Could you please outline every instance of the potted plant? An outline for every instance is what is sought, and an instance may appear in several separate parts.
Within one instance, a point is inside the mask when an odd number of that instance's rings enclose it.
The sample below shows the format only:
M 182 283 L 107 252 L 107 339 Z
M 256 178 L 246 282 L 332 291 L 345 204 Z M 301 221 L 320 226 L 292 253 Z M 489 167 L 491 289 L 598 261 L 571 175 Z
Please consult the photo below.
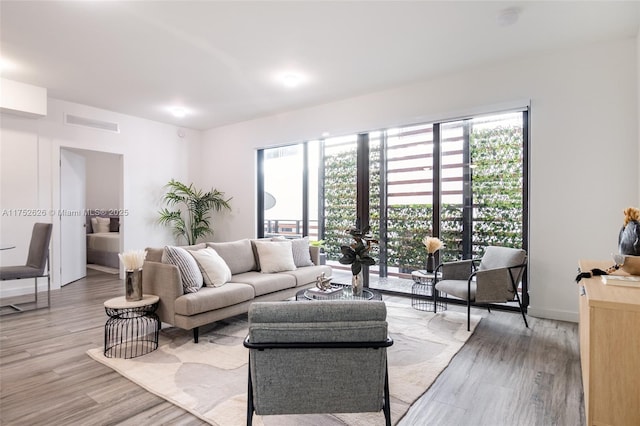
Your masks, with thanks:
M 178 207 L 178 210 L 170 210 L 166 207 L 159 211 L 160 216 L 159 223 L 173 227 L 174 235 L 178 237 L 184 237 L 189 245 L 196 244 L 198 238 L 213 233 L 209 215 L 211 210 L 220 211 L 224 209 L 231 210 L 229 202 L 232 198 L 224 199 L 224 193 L 214 189 L 207 192 L 194 188 L 193 184 L 186 185 L 172 178 L 165 187 L 169 191 L 163 196 L 163 201 L 171 207 Z M 186 211 L 187 217 L 183 219 L 181 207 Z
M 358 296 L 362 295 L 363 285 L 362 269 L 363 265 L 371 266 L 375 264 L 375 259 L 369 255 L 372 244 L 376 244 L 379 242 L 374 239 L 370 233 L 370 226 L 367 226 L 363 229 L 360 228 L 360 220 L 356 220 L 356 225 L 346 231 L 355 241 L 349 245 L 341 245 L 342 256 L 338 263 L 351 265 L 352 275 L 352 285 L 354 295 Z
M 310 246 L 318 247 L 320 252 L 319 253 L 319 259 L 318 261 L 320 265 L 325 265 L 326 263 L 326 253 L 324 252 L 325 242 L 324 240 L 316 240 L 314 241 L 310 241 Z

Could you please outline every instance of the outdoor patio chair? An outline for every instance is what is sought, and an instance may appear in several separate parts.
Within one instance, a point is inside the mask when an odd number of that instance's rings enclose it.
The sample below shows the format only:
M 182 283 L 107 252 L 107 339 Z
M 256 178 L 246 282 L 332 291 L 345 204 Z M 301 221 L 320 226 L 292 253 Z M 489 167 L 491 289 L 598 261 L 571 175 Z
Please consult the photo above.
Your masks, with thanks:
M 508 302 L 516 299 L 527 329 L 528 324 L 517 289 L 519 283 L 527 266 L 527 255 L 524 250 L 504 247 L 487 246 L 482 259 L 471 259 L 445 263 L 440 264 L 436 269 L 436 282 L 435 287 L 438 292 L 443 292 L 457 297 L 467 301 L 467 329 L 470 330 L 470 314 L 471 304 L 483 304 Z M 436 296 L 436 292 L 434 292 L 434 303 Z
M 255 302 L 249 309 L 249 333 L 243 344 L 249 349 L 249 363 L 247 413 L 247 425 L 251 425 L 254 411 L 257 415 L 383 412 L 387 425 L 391 425 L 386 350 L 394 341 L 387 336 L 386 307 L 383 301 L 325 301 L 291 302 Z

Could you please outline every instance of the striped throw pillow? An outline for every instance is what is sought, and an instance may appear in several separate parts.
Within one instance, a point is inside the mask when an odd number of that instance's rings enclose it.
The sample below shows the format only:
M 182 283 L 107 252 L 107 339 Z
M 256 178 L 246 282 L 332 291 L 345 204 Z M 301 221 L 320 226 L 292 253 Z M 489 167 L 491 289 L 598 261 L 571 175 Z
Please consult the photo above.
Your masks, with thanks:
M 162 262 L 177 266 L 180 272 L 184 293 L 196 293 L 203 285 L 203 277 L 196 261 L 185 249 L 179 247 L 169 246 L 165 246 Z

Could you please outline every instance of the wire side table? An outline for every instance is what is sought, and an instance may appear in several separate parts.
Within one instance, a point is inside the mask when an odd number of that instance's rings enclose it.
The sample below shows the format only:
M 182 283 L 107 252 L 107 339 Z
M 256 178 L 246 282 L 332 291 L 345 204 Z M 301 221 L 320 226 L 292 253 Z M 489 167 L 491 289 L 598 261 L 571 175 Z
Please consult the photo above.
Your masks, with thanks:
M 141 301 L 126 301 L 124 296 L 107 300 L 104 304 L 106 313 L 109 317 L 105 325 L 104 346 L 104 355 L 109 358 L 115 357 L 128 359 L 138 357 L 154 351 L 158 346 L 158 338 L 160 327 L 159 318 L 155 312 L 159 302 L 159 296 L 144 294 Z
M 422 270 L 418 270 L 411 273 L 412 278 L 414 282 L 412 286 L 412 307 L 419 310 L 435 312 L 437 307 L 437 311 L 447 310 L 447 305 L 446 301 L 436 299 L 434 308 L 434 292 L 438 293 L 434 286 L 435 274 Z

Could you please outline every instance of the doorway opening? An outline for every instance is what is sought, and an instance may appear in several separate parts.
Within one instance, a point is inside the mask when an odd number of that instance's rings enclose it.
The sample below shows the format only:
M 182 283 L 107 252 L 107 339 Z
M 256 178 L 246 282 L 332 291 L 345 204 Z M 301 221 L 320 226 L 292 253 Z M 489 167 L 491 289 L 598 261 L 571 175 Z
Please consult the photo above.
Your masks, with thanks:
M 122 251 L 123 243 L 123 224 L 126 214 L 123 208 L 123 156 L 119 154 L 65 147 L 61 147 L 60 154 L 60 282 L 62 286 L 86 277 L 88 267 L 115 274 L 119 273 L 118 253 Z

